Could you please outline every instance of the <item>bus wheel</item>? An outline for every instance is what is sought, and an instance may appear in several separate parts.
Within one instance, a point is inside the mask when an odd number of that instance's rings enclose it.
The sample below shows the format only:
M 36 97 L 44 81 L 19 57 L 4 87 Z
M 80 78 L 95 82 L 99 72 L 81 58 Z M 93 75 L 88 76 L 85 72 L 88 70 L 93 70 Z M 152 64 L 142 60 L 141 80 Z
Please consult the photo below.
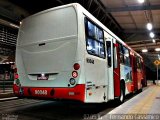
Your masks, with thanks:
M 142 92 L 143 90 L 143 84 L 141 82 L 141 89 L 140 87 L 139 92 Z
M 121 92 L 120 90 L 121 93 L 119 99 L 120 104 L 124 102 L 125 96 L 125 89 L 123 84 L 121 84 Z

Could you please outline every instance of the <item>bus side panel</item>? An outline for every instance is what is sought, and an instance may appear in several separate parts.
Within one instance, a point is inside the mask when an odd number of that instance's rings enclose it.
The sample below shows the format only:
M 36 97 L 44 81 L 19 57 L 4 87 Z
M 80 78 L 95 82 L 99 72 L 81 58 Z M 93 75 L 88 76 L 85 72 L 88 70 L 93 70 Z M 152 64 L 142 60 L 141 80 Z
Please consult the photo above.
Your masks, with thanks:
M 143 72 L 143 68 L 142 61 L 138 56 L 137 58 L 137 62 L 136 60 L 137 64 L 137 76 L 138 86 L 138 90 L 142 88 Z
M 135 56 L 131 55 L 132 65 L 132 77 L 133 79 L 134 91 L 137 91 L 138 89 L 137 75 L 136 66 L 136 60 Z
M 142 76 L 143 78 L 142 74 L 143 74 L 141 70 L 139 69 L 137 69 L 137 73 L 138 83 L 138 89 L 141 89 L 142 87 L 142 83 L 141 85 L 142 81 Z
M 115 47 L 117 47 L 117 60 L 118 58 L 117 63 L 117 68 L 114 68 L 114 95 L 115 97 L 119 97 L 120 95 L 120 63 L 119 59 L 120 61 L 119 48 L 118 49 L 119 45 L 117 43 Z
M 137 72 L 138 84 L 138 90 L 141 89 L 141 82 L 142 74 L 140 70 L 138 68 Z
M 104 102 L 106 98 L 107 93 L 106 88 L 107 87 L 106 82 L 107 81 L 106 74 L 107 73 L 106 70 L 106 65 L 105 67 L 106 61 L 104 60 L 99 60 L 102 58 L 96 58 L 95 56 L 89 55 L 86 53 L 86 58 L 85 69 L 86 85 L 87 89 L 86 94 L 86 102 Z M 89 62 L 89 60 L 95 61 L 94 62 L 94 64 Z
M 133 92 L 133 84 L 131 76 L 132 70 L 132 68 L 123 64 L 120 64 L 120 70 L 121 80 L 124 80 L 125 81 L 125 85 L 126 89 L 125 90 L 125 94 L 129 94 L 129 93 Z

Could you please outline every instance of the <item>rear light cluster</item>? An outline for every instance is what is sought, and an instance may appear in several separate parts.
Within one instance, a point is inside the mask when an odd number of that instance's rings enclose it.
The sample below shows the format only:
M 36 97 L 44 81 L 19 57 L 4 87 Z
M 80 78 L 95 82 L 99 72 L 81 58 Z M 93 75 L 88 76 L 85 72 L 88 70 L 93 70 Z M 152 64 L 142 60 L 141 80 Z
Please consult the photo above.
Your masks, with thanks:
M 16 73 L 15 72 L 14 79 L 18 79 L 19 77 L 20 76 Z
M 79 70 L 80 66 L 78 63 L 75 63 L 73 67 L 74 67 L 75 70 Z
M 77 71 L 73 71 L 72 74 L 73 79 L 74 78 L 78 77 L 78 72 Z
M 69 81 L 71 85 L 74 85 L 76 82 L 74 78 L 70 78 L 70 81 Z
M 80 69 L 80 65 L 77 63 L 76 63 L 73 65 L 74 71 L 72 71 L 72 77 L 74 78 L 70 78 L 70 81 L 69 81 L 71 85 L 74 85 L 76 82 L 75 78 L 79 77 L 78 76 L 78 70 Z
M 80 65 L 77 63 L 76 62 L 73 66 L 74 70 L 72 73 L 72 77 L 75 78 L 79 77 L 78 76 L 78 72 L 76 71 L 80 69 Z
M 15 80 L 19 78 L 19 76 L 17 72 L 17 68 L 15 68 L 14 71 L 14 78 Z

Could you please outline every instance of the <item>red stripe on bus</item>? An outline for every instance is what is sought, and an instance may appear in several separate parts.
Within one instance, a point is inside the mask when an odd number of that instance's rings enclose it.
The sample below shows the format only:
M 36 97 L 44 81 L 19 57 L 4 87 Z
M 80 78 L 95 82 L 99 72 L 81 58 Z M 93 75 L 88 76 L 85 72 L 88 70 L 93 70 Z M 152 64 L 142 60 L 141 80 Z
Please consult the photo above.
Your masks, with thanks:
M 78 100 L 84 102 L 85 94 L 85 85 L 83 84 L 80 84 L 76 85 L 76 86 L 72 88 L 68 88 L 64 87 L 65 88 L 61 88 L 55 87 L 57 88 L 45 87 L 21 87 L 23 90 L 23 95 L 20 97 L 29 97 L 42 98 L 46 98 L 61 99 Z M 18 86 L 14 85 L 13 87 L 14 93 L 18 96 L 20 96 L 19 90 L 20 90 Z M 47 90 L 47 94 L 46 92 Z

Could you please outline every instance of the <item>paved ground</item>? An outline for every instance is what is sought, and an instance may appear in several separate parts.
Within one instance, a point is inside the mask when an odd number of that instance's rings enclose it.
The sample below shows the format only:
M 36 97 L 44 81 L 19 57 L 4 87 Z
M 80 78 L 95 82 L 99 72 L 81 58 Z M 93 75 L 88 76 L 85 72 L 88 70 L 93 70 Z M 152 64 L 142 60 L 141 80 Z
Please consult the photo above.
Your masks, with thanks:
M 117 106 L 114 102 L 112 102 L 105 104 L 83 104 L 75 102 L 56 102 L 52 101 L 36 100 L 21 99 L 17 99 L 15 100 L 8 101 L 2 102 L 0 102 L 0 108 L 1 114 L 0 119 L 6 120 L 6 117 L 7 118 L 16 118 L 19 120 L 75 120 L 88 119 L 90 115 L 91 116 L 94 116 L 93 120 L 98 118 L 97 115 L 102 116 L 104 115 Z M 7 119 L 8 120 L 10 120 L 11 119 Z
M 118 107 L 118 105 L 115 101 L 111 101 L 105 104 L 85 104 L 74 102 L 66 102 L 58 101 L 60 102 L 50 101 L 41 100 L 23 99 L 16 99 L 4 101 L 0 101 L 0 120 L 83 120 L 81 119 L 88 120 L 93 120 L 98 119 L 107 120 L 106 116 L 114 113 L 119 114 L 130 114 L 145 113 L 141 111 L 147 111 L 145 112 L 146 114 L 149 110 L 149 113 L 153 113 L 156 111 L 160 111 L 159 100 L 160 96 L 157 96 L 160 90 L 158 86 L 154 86 L 150 83 L 150 87 L 145 90 L 141 93 L 137 95 L 131 95 L 127 96 L 126 102 Z M 138 110 L 141 108 L 146 105 L 146 106 L 155 107 L 151 110 L 152 109 L 146 109 Z M 156 97 L 157 101 L 152 102 L 154 97 Z M 132 98 L 136 99 L 135 100 L 135 101 L 139 101 L 135 104 L 133 103 L 135 103 Z M 139 100 L 139 96 L 141 96 L 141 100 Z M 145 102 L 149 102 L 149 104 L 145 104 Z M 118 111 L 119 108 L 120 112 L 116 112 Z M 111 119 L 114 120 L 118 120 L 116 119 Z M 131 107 L 128 106 L 130 105 Z
M 118 103 L 115 101 L 111 101 L 107 103 L 99 104 L 84 104 L 76 102 L 72 102 L 66 101 L 67 102 L 57 101 L 59 102 L 51 101 L 40 100 L 26 99 L 13 99 L 15 100 L 0 101 L 0 120 L 84 120 L 92 120 L 101 119 L 109 112 L 118 106 Z M 126 101 L 131 99 L 131 98 L 137 94 L 133 95 L 128 95 Z
M 119 106 L 113 110 L 108 113 L 108 114 L 102 117 L 105 119 L 109 119 L 113 120 L 112 118 L 116 119 L 115 120 L 121 117 L 121 118 L 123 117 L 133 120 L 131 119 L 138 120 L 136 119 L 145 120 L 151 120 L 149 119 L 156 120 L 160 120 L 160 86 L 158 85 L 150 85 L 148 89 L 147 89 L 143 92 L 134 97 L 123 104 Z
M 3 98 L 15 97 L 15 95 L 13 93 L 13 89 L 11 88 L 4 88 L 6 89 L 0 88 L 0 99 Z
M 5 98 L 15 97 L 16 96 L 12 93 L 14 92 L 9 92 L 11 93 L 0 93 L 0 99 Z

